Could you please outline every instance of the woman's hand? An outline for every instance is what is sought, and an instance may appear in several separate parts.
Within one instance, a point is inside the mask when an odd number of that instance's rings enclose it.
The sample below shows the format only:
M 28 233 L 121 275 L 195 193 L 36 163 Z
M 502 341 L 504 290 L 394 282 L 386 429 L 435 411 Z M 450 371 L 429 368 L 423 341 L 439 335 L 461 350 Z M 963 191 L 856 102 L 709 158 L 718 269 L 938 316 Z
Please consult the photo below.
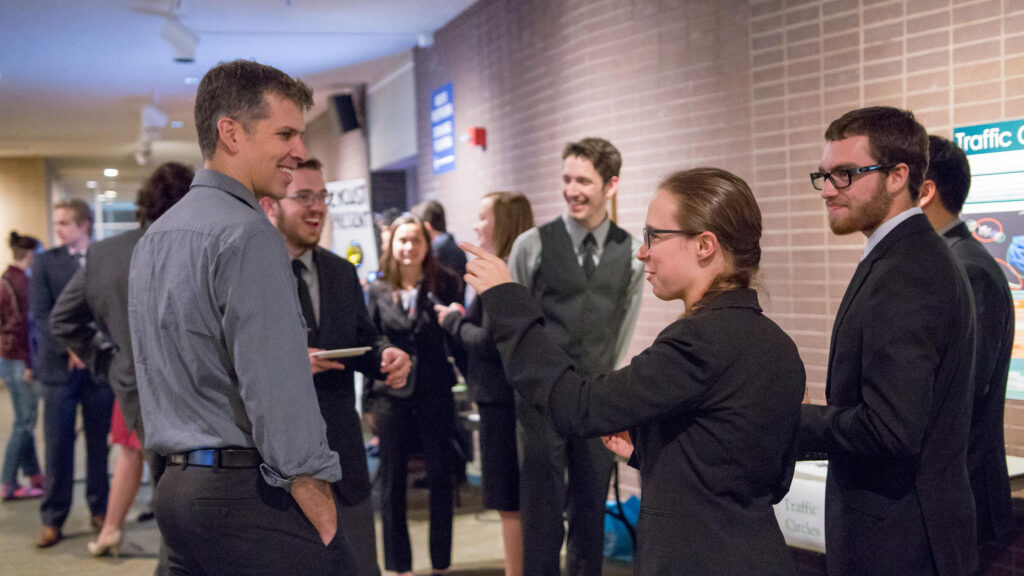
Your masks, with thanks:
M 435 304 L 434 309 L 437 315 L 438 323 L 443 325 L 446 317 L 450 314 L 455 313 L 465 316 L 465 311 L 462 305 L 461 305 L 456 302 L 448 305 L 447 306 Z
M 472 286 L 478 295 L 482 294 L 491 288 L 500 284 L 512 282 L 511 274 L 505 262 L 500 258 L 470 243 L 460 242 L 459 247 L 477 257 L 467 263 L 467 272 L 464 278 L 467 283 Z
M 634 447 L 628 432 L 623 431 L 615 434 L 601 436 L 602 441 L 607 449 L 620 456 L 628 460 L 633 455 Z

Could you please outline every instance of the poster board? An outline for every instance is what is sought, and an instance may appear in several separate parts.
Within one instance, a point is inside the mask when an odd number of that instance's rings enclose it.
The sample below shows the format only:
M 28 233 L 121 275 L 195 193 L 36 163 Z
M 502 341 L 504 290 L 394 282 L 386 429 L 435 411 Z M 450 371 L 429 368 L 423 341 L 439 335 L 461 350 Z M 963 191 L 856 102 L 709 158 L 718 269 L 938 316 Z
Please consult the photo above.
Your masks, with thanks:
M 365 178 L 328 182 L 325 187 L 332 196 L 328 209 L 332 227 L 331 250 L 355 265 L 360 278 L 365 280 L 368 274 L 377 271 L 379 267 L 375 231 L 368 186 Z
M 967 154 L 972 176 L 971 189 L 960 216 L 973 234 L 988 250 L 999 264 L 1007 278 L 1013 296 L 1016 328 L 1006 395 L 1009 399 L 1024 400 L 1024 119 L 1004 122 L 974 125 L 955 128 L 953 140 Z

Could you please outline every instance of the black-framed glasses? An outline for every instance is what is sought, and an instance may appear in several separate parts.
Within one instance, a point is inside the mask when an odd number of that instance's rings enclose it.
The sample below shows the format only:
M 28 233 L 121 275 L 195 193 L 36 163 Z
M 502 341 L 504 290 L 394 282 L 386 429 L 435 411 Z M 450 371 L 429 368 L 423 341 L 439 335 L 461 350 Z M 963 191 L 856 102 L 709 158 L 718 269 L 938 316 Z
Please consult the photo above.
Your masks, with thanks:
M 311 206 L 315 203 L 326 205 L 330 204 L 333 197 L 332 193 L 324 191 L 318 193 L 311 190 L 301 190 L 292 195 L 283 196 L 285 198 L 295 201 L 305 207 Z
M 876 171 L 887 171 L 895 165 L 879 164 L 848 169 L 838 169 L 828 172 L 814 172 L 809 174 L 812 185 L 816 190 L 823 190 L 825 180 L 830 181 L 835 189 L 844 189 L 850 186 L 855 175 L 864 174 Z
M 657 229 L 644 226 L 642 230 L 642 238 L 646 249 L 650 250 L 651 246 L 651 240 L 653 239 L 658 240 L 662 235 L 675 234 L 681 234 L 690 236 L 695 235 L 687 231 L 668 229 Z

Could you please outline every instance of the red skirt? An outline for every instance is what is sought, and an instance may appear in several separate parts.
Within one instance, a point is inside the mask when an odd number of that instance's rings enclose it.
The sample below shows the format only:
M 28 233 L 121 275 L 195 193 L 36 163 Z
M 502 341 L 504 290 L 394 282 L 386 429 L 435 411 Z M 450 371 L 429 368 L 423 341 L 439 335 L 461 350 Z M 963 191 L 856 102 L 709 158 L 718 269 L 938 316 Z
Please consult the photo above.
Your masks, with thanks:
M 121 411 L 119 404 L 115 398 L 111 421 L 111 438 L 113 443 L 138 450 L 142 449 L 136 432 L 128 429 L 125 419 Z

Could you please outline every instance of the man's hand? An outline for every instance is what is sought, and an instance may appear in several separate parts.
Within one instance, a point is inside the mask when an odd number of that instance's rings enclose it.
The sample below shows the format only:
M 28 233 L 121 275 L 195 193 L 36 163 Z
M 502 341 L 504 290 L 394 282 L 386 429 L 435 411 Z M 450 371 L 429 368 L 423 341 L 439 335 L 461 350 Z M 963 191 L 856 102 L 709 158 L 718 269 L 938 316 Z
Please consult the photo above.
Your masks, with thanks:
M 308 352 L 313 375 L 330 370 L 344 370 L 345 366 L 343 363 L 329 359 L 313 356 L 314 353 L 323 351 L 323 349 L 315 348 L 308 348 Z
M 85 363 L 72 351 L 68 348 L 68 370 L 85 369 L 86 367 Z
M 411 369 L 411 360 L 409 356 L 405 351 L 393 346 L 389 346 L 381 352 L 381 363 L 380 370 L 382 374 L 386 375 L 385 385 L 395 389 L 404 387 L 407 383 L 407 379 Z
M 634 447 L 628 433 L 626 431 L 608 435 L 601 436 L 602 441 L 607 449 L 618 455 L 628 459 L 633 455 Z
M 477 294 L 482 294 L 491 288 L 500 284 L 512 282 L 511 274 L 505 262 L 500 258 L 475 245 L 460 241 L 459 247 L 477 257 L 467 263 L 467 272 L 464 277 L 465 281 L 473 287 Z
M 290 492 L 304 514 L 314 526 L 325 546 L 329 545 L 334 538 L 338 529 L 336 504 L 333 497 L 330 484 L 325 481 L 306 476 L 299 476 L 291 485 Z
M 32 369 L 26 367 L 24 370 L 24 379 L 26 382 L 30 382 L 32 378 Z
M 438 323 L 442 325 L 449 314 L 457 313 L 464 316 L 465 314 L 465 308 L 460 304 L 456 302 L 447 306 L 439 305 L 434 305 L 434 310 L 438 317 Z

